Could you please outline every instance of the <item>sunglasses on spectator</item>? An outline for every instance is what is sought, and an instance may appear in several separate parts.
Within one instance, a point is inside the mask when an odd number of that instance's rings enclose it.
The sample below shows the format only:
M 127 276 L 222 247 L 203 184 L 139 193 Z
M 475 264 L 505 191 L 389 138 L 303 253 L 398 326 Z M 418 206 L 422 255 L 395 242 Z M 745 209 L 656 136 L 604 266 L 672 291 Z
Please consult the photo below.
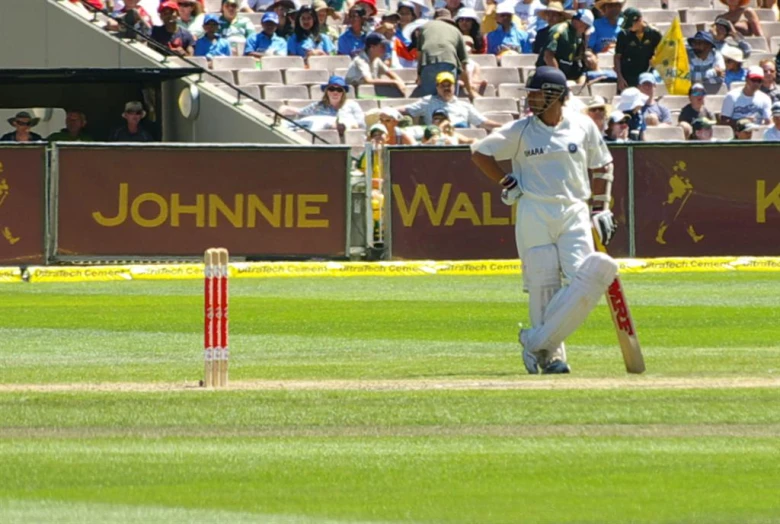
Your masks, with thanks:
M 345 90 L 339 87 L 330 86 L 332 87 L 328 87 L 327 90 L 329 92 L 336 92 L 343 93 L 344 91 Z
M 26 121 L 16 120 L 15 123 L 20 126 L 29 126 L 31 125 L 31 121 Z
M 190 8 L 194 7 L 194 3 L 178 3 L 178 6 L 181 7 L 186 8 Z
M 696 90 L 697 91 L 692 91 L 691 95 L 694 96 L 704 96 L 706 95 L 706 91 L 702 91 Z
M 596 107 L 594 108 L 589 108 L 588 111 L 593 112 L 605 112 L 605 108 L 603 107 Z

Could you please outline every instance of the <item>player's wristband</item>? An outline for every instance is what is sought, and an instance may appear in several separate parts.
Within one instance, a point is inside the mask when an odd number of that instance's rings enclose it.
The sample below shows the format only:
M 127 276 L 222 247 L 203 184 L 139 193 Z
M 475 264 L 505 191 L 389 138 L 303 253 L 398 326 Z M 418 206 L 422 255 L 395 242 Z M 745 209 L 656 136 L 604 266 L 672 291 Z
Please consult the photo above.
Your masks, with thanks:
M 510 190 L 517 186 L 517 180 L 514 176 L 510 175 L 506 175 L 500 180 L 500 184 L 505 190 Z

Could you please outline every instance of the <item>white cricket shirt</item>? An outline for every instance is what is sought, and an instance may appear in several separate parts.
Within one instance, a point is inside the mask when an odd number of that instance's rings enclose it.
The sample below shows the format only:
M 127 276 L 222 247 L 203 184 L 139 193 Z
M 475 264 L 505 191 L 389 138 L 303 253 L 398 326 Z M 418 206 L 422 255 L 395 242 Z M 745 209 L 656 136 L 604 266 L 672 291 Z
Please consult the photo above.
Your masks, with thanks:
M 545 201 L 569 203 L 589 200 L 591 193 L 588 170 L 602 167 L 612 163 L 612 157 L 594 122 L 586 115 L 565 112 L 562 122 L 554 127 L 547 126 L 539 118 L 532 116 L 506 124 L 472 146 L 472 150 L 494 158 L 498 161 L 512 160 L 512 172 L 517 178 L 525 196 Z

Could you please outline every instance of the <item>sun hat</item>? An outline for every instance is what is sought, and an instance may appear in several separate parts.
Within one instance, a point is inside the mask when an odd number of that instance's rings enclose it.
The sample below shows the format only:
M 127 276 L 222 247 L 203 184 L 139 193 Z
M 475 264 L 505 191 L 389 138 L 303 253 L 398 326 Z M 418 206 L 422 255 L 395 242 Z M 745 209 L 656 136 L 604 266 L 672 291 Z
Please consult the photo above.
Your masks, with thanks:
M 402 115 L 396 108 L 390 107 L 384 107 L 380 109 L 379 114 L 380 118 L 382 116 L 393 119 L 394 121 L 398 122 L 402 119 Z
M 634 87 L 625 89 L 621 94 L 618 108 L 621 111 L 625 111 L 632 112 L 635 108 L 644 106 L 648 99 L 649 98 Z
M 30 127 L 34 127 L 40 122 L 40 118 L 32 117 L 30 113 L 26 111 L 20 111 L 14 116 L 8 119 L 9 124 L 13 125 L 17 119 L 26 118 L 30 120 Z
M 709 44 L 715 48 L 716 43 L 712 34 L 708 31 L 697 31 L 693 37 L 688 38 L 688 43 L 692 46 L 695 41 L 703 41 Z
M 603 108 L 606 114 L 611 114 L 612 110 L 611 105 L 607 103 L 604 97 L 596 95 L 589 99 L 584 108 L 586 112 L 589 110 L 594 109 Z
M 638 80 L 638 84 L 640 85 L 646 83 L 651 83 L 655 85 L 657 83 L 656 80 L 655 75 L 649 72 L 644 72 L 639 75 Z
M 515 7 L 516 3 L 511 0 L 506 0 L 500 3 L 496 8 L 495 15 L 508 14 L 515 15 Z
M 375 131 L 379 131 L 385 134 L 389 134 L 388 133 L 387 127 L 380 123 L 375 123 L 369 128 L 368 133 L 369 138 Z
M 745 59 L 743 51 L 739 48 L 731 45 L 724 45 L 721 50 L 721 53 L 724 59 L 729 59 L 739 63 L 743 63 Z
M 573 17 L 572 20 L 576 20 L 581 22 L 588 26 L 588 27 L 592 27 L 594 22 L 594 17 L 592 12 L 588 9 L 579 9 Z
M 711 129 L 716 122 L 712 120 L 705 118 L 698 118 L 692 122 L 692 128 L 695 130 L 706 129 Z
M 321 89 L 323 92 L 329 87 L 338 87 L 343 88 L 345 92 L 349 92 L 349 85 L 345 81 L 344 77 L 334 75 L 329 78 L 327 83 L 321 85 Z
M 744 118 L 738 120 L 735 125 L 735 130 L 738 132 L 742 132 L 755 131 L 761 128 L 750 120 L 750 119 Z M 780 109 L 780 106 L 777 107 Z
M 566 18 L 571 18 L 573 15 L 573 13 L 565 10 L 562 2 L 555 0 L 549 0 L 545 6 L 541 8 L 536 11 L 536 15 L 538 16 L 553 12 L 561 14 Z
M 467 7 L 463 7 L 456 12 L 455 19 L 456 22 L 461 19 L 472 19 L 475 23 L 480 24 L 481 22 L 475 10 L 471 8 Z
M 140 111 L 145 113 L 143 105 L 140 101 L 129 101 L 125 104 L 124 111 L 125 113 L 132 112 L 136 112 Z

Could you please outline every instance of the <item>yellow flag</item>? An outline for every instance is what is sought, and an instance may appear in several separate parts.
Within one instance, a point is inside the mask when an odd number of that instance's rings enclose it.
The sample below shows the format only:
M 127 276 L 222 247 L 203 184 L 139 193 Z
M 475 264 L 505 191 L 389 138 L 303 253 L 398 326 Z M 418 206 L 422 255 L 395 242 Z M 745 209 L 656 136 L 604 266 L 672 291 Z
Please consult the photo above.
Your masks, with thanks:
M 690 77 L 690 70 L 685 42 L 681 29 L 679 17 L 675 17 L 669 29 L 657 47 L 652 63 L 663 79 L 670 95 L 687 95 L 691 86 Z

